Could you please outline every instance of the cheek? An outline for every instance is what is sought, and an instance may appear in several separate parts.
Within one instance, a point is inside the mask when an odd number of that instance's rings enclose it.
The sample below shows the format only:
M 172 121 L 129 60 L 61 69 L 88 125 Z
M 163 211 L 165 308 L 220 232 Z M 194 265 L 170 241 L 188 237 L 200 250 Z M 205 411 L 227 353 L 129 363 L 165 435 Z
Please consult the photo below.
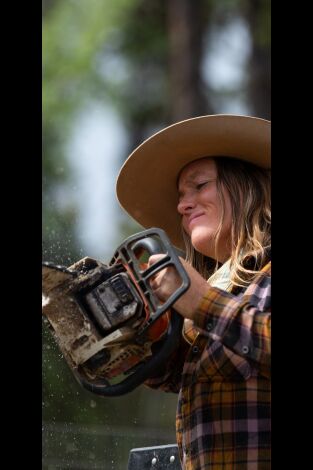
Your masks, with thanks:
M 207 224 L 216 228 L 219 224 L 221 219 L 222 213 L 222 207 L 221 202 L 218 196 L 209 192 L 205 193 L 207 194 L 204 193 L 201 201 L 202 206 L 205 210 L 207 217 Z

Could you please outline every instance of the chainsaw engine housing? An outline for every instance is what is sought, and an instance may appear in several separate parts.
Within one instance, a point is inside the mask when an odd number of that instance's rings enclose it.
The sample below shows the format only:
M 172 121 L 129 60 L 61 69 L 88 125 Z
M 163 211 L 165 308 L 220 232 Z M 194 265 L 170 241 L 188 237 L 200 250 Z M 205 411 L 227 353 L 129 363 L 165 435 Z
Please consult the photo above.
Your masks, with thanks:
M 154 274 L 170 264 L 176 266 L 178 258 L 173 260 L 173 253 L 168 254 L 169 248 L 164 247 L 164 236 L 158 229 L 154 229 L 153 235 L 160 237 L 163 243 L 151 246 L 152 228 L 128 239 L 118 248 L 109 266 L 91 258 L 86 257 L 68 268 L 48 263 L 43 263 L 43 313 L 54 337 L 67 362 L 82 384 L 102 384 L 109 389 L 112 379 L 113 383 L 136 372 L 138 366 L 147 362 L 152 355 L 151 345 L 167 335 L 170 324 L 170 307 L 187 287 L 189 281 L 181 266 L 177 266 L 182 276 L 181 292 L 176 292 L 168 302 L 161 304 L 155 296 L 150 286 L 149 280 Z M 154 252 L 164 252 L 168 255 L 163 261 L 147 269 L 139 260 L 143 245 L 150 255 Z

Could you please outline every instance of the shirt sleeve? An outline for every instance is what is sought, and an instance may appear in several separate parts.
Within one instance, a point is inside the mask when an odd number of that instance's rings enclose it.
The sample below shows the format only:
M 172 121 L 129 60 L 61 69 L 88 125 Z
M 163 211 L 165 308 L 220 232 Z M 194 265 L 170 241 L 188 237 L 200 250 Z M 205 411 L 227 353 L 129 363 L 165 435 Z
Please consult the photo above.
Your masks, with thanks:
M 178 393 L 181 387 L 183 369 L 186 356 L 190 346 L 185 339 L 181 335 L 181 339 L 178 347 L 172 354 L 166 362 L 166 364 L 164 364 L 150 376 L 150 378 L 143 383 L 150 388 L 157 389 L 167 392 Z
M 271 329 L 270 294 L 270 277 L 265 273 L 261 273 L 253 285 L 249 286 L 249 292 L 241 297 L 232 294 L 216 287 L 210 287 L 200 303 L 193 319 L 194 325 L 201 335 L 208 337 L 212 340 L 219 341 L 236 354 L 254 362 L 267 375 L 270 368 Z

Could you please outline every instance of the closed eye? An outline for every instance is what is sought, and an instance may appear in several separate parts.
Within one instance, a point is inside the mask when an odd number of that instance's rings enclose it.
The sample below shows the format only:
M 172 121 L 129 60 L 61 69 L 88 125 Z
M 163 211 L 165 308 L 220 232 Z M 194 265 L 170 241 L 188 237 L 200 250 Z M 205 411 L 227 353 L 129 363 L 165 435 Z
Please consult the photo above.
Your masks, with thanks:
M 180 202 L 184 197 L 186 193 L 186 192 L 191 191 L 191 193 L 195 191 L 199 191 L 205 186 L 209 183 L 216 181 L 216 179 L 212 179 L 199 183 L 195 183 L 193 182 L 188 184 L 187 187 L 188 185 L 187 191 L 185 190 L 179 190 L 178 193 L 178 202 Z
M 207 180 L 206 182 L 200 183 L 196 185 L 196 189 L 199 190 L 209 182 Z
M 216 179 L 211 179 L 213 180 L 208 180 L 201 183 L 195 185 L 196 190 L 200 190 L 203 187 L 209 183 L 216 181 Z

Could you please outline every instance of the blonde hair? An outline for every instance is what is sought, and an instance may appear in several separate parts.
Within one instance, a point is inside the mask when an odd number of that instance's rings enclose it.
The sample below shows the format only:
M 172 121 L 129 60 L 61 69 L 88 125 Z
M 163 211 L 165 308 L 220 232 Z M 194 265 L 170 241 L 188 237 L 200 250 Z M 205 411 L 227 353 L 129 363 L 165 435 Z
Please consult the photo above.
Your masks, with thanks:
M 225 210 L 225 202 L 222 189 L 227 191 L 230 198 L 232 215 L 231 238 L 231 254 L 230 258 L 231 274 L 231 281 L 234 286 L 246 287 L 254 278 L 267 261 L 271 243 L 270 229 L 271 225 L 271 175 L 270 170 L 263 169 L 252 164 L 234 158 L 224 157 L 211 158 L 215 161 L 217 172 L 217 190 L 220 198 L 222 210 L 220 222 L 214 237 L 215 253 L 217 253 L 217 246 L 222 227 Z M 192 245 L 189 236 L 182 229 L 186 250 L 186 259 L 203 277 L 208 278 L 219 266 L 219 262 L 205 256 L 195 250 Z

